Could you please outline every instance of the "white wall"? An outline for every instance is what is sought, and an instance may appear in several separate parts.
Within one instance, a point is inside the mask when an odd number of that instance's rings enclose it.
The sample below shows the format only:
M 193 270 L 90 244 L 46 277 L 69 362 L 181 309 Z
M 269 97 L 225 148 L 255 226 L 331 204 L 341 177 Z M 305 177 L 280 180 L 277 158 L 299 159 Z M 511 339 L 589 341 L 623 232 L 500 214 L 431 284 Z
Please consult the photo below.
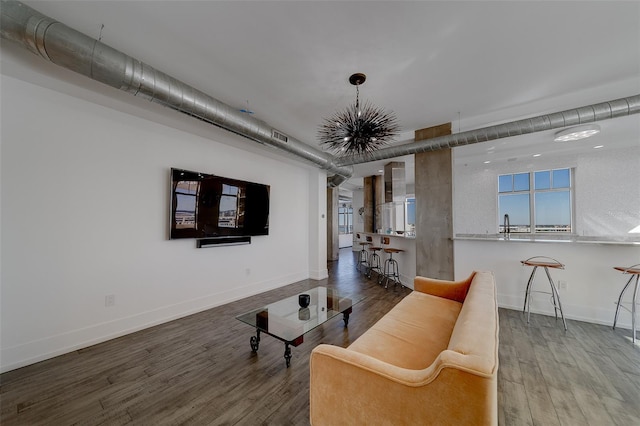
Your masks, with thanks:
M 565 265 L 565 269 L 549 269 L 554 282 L 566 281 L 566 290 L 559 290 L 564 312 L 567 318 L 608 325 L 612 325 L 615 311 L 615 303 L 621 290 L 629 277 L 614 270 L 612 266 L 628 266 L 640 262 L 640 246 L 610 245 L 594 243 L 582 243 L 560 242 L 547 243 L 541 242 L 529 243 L 513 241 L 482 241 L 454 240 L 455 272 L 456 280 L 467 276 L 474 270 L 489 270 L 495 273 L 499 306 L 513 309 L 522 310 L 524 301 L 525 290 L 532 268 L 522 266 L 520 261 L 535 256 L 546 256 L 557 259 Z M 532 294 L 531 311 L 553 315 L 553 310 L 549 295 Z M 543 269 L 538 269 L 533 290 L 550 291 L 548 280 Z M 631 316 L 624 311 L 620 314 L 619 325 L 624 328 L 630 328 Z M 627 292 L 627 300 L 630 300 L 631 293 Z
M 579 158 L 576 170 L 576 228 L 579 236 L 620 237 L 629 237 L 629 231 L 640 226 L 640 140 L 636 147 L 583 155 Z
M 322 184 L 326 175 L 319 170 L 254 154 L 3 75 L 2 79 L 1 184 L 1 368 L 3 372 L 123 334 L 313 276 L 326 277 L 326 251 L 320 247 L 324 219 Z M 270 236 L 253 237 L 251 245 L 196 249 L 194 239 L 168 240 L 169 170 L 172 166 L 268 184 L 271 188 Z M 115 307 L 105 307 L 106 295 L 115 295 Z M 212 134 L 224 132 L 214 128 Z
M 309 210 L 310 210 L 308 231 L 309 233 L 309 245 L 310 273 L 309 278 L 319 280 L 323 279 L 328 277 L 327 260 L 327 176 L 325 172 L 320 172 L 316 169 L 309 170 Z
M 595 150 L 586 154 L 572 154 L 544 156 L 534 161 L 518 161 L 503 163 L 471 165 L 457 164 L 454 171 L 454 234 L 494 234 L 498 232 L 498 223 L 497 186 L 498 175 L 509 173 L 571 167 L 575 168 L 574 194 L 575 198 L 575 228 L 578 236 L 629 238 L 629 231 L 640 224 L 640 143 L 634 147 L 608 150 Z
M 534 162 L 514 162 L 475 166 L 456 165 L 454 181 L 454 234 L 497 234 L 497 178 L 499 174 L 575 166 L 575 228 L 579 236 L 625 240 L 635 236 L 628 232 L 640 224 L 640 146 L 630 148 L 602 151 L 595 150 L 587 154 L 546 156 Z M 567 289 L 560 292 L 565 314 L 570 318 L 611 325 L 615 310 L 614 302 L 626 281 L 625 276 L 613 270 L 612 266 L 628 266 L 640 262 L 640 245 L 558 242 L 476 241 L 456 240 L 454 244 L 455 270 L 456 279 L 468 276 L 471 271 L 478 269 L 493 271 L 496 276 L 499 306 L 522 309 L 525 287 L 532 268 L 521 267 L 520 261 L 533 256 L 546 256 L 558 259 L 567 266 L 564 270 L 551 270 L 552 279 L 566 281 Z M 548 296 L 534 295 L 532 306 L 534 312 L 553 313 Z M 548 291 L 549 285 L 543 271 L 538 271 L 535 289 Z M 620 325 L 630 328 L 630 316 L 621 314 Z
M 353 234 L 339 234 L 339 248 L 341 248 L 352 247 L 353 243 Z

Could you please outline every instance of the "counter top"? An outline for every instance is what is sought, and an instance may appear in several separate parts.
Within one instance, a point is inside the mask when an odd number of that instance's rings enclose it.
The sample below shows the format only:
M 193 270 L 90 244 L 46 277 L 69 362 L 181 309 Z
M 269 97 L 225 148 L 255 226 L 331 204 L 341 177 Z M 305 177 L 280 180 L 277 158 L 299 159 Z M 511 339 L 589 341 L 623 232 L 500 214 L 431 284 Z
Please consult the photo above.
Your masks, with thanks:
M 468 240 L 485 241 L 508 242 L 550 243 L 568 243 L 618 245 L 636 245 L 640 247 L 640 237 L 634 237 L 630 238 L 622 237 L 591 237 L 587 236 L 548 234 L 543 235 L 523 234 L 512 234 L 506 238 L 504 234 L 456 234 L 453 240 Z
M 390 234 L 378 233 L 365 232 L 361 232 L 361 234 L 372 236 L 389 237 L 400 238 L 414 240 L 416 235 L 399 234 L 394 233 Z

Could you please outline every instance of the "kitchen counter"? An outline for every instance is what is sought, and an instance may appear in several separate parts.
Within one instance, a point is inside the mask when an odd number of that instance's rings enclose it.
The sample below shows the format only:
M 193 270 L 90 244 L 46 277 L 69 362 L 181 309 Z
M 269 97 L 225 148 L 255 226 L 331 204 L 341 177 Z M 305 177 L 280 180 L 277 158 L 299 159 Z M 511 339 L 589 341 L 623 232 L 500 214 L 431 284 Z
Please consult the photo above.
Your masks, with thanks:
M 415 237 L 395 234 L 383 234 L 364 232 L 360 232 L 361 235 L 372 237 L 373 243 L 383 248 L 395 248 L 403 251 L 392 257 L 399 263 L 400 281 L 407 287 L 413 289 L 413 280 L 416 274 L 416 254 Z M 380 253 L 383 263 L 387 256 L 383 251 Z M 354 241 L 354 247 L 359 250 L 360 246 Z M 384 244 L 384 237 L 388 237 L 388 244 Z M 356 232 L 354 236 L 358 233 Z
M 547 234 L 540 235 L 526 234 L 510 234 L 509 238 L 503 234 L 456 234 L 453 240 L 468 240 L 506 242 L 550 243 L 569 243 L 613 245 L 640 246 L 640 237 L 601 237 L 569 235 Z

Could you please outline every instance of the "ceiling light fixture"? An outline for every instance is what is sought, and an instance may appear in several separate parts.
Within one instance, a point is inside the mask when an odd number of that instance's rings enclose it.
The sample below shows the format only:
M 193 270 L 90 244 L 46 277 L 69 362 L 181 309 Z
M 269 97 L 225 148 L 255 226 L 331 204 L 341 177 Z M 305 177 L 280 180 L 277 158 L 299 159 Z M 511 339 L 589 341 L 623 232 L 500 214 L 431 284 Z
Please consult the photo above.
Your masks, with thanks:
M 359 86 L 365 82 L 366 74 L 356 73 L 349 77 L 349 82 L 356 87 L 356 102 L 348 107 L 343 111 L 335 113 L 331 118 L 325 119 L 318 132 L 318 137 L 322 145 L 326 145 L 335 155 L 342 156 L 365 154 L 370 154 L 390 142 L 399 132 L 400 128 L 395 115 L 378 108 L 367 102 L 361 107 L 359 100 Z
M 554 141 L 560 142 L 573 141 L 582 139 L 590 137 L 600 132 L 600 126 L 596 124 L 589 124 L 591 125 L 586 125 L 574 127 L 567 129 L 561 131 L 555 134 Z

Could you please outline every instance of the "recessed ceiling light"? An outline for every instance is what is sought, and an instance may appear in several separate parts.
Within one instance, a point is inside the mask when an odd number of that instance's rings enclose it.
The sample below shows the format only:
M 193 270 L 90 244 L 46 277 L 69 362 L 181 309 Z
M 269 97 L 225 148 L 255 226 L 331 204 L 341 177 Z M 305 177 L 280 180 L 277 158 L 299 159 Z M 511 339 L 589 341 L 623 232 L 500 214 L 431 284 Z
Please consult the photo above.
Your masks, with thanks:
M 379 172 L 377 173 L 383 173 L 383 170 L 381 169 L 377 171 Z
M 562 142 L 579 140 L 585 138 L 590 137 L 600 132 L 600 127 L 596 124 L 589 124 L 591 125 L 586 125 L 574 127 L 567 129 L 561 131 L 555 134 L 554 141 Z
M 605 147 L 602 145 L 598 145 L 593 147 L 595 149 L 599 149 Z
M 492 162 L 489 160 L 486 161 L 484 161 L 484 164 L 488 164 Z
M 543 154 L 534 154 L 533 157 L 539 157 Z

